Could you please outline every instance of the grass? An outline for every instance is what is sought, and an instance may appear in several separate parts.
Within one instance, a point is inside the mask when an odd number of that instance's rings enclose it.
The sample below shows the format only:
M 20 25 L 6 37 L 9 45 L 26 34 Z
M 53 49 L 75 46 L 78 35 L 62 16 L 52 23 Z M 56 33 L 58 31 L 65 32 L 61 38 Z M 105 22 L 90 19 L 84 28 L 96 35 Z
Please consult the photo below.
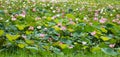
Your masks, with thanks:
M 83 52 L 83 51 L 76 53 L 72 53 L 69 49 L 67 53 L 63 54 L 60 53 L 60 54 L 51 53 L 46 51 L 41 51 L 38 53 L 31 52 L 33 53 L 31 53 L 25 50 L 21 49 L 20 50 L 9 52 L 11 51 L 8 51 L 0 52 L 0 57 L 120 57 L 120 55 L 116 56 L 113 56 L 105 54 L 102 52 L 93 53 L 89 52 Z M 70 52 L 69 53 L 69 51 L 70 51 Z

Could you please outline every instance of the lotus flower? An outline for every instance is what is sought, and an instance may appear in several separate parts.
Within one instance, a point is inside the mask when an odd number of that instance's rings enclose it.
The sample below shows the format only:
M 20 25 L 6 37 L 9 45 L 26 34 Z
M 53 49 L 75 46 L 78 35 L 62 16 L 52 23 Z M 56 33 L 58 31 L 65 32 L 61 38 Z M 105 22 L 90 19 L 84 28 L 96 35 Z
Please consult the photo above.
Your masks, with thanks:
M 83 40 L 82 44 L 85 45 L 88 43 L 84 41 Z
M 92 34 L 90 35 L 93 35 L 93 37 L 96 33 L 96 31 L 94 31 L 90 33 Z
M 96 17 L 94 17 L 94 20 L 97 21 L 99 19 Z
M 35 12 L 36 12 L 36 8 L 33 8 L 32 11 Z
M 45 34 L 40 34 L 40 37 L 44 38 L 45 36 Z
M 116 22 L 119 24 L 120 24 L 120 21 Z
M 34 30 L 34 28 L 35 27 L 31 26 L 27 29 L 30 30 Z
M 26 16 L 26 12 L 24 11 L 20 14 L 18 15 L 24 17 Z
M 67 27 L 63 26 L 62 25 L 61 30 L 66 30 L 66 28 Z
M 109 46 L 110 48 L 114 48 L 115 46 L 115 44 L 110 44 Z
M 13 16 L 11 20 L 14 21 L 17 19 L 14 17 Z
M 101 22 L 102 24 L 106 22 L 108 20 L 105 18 L 103 18 L 99 20 L 100 24 Z

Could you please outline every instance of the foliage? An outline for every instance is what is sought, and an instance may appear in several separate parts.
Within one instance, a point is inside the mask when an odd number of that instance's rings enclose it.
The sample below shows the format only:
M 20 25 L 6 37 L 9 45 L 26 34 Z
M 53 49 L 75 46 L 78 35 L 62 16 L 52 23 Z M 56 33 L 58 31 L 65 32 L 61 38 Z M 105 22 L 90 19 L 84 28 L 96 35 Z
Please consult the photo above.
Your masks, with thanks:
M 23 0 L 25 1 L 20 0 L 22 1 L 0 1 L 2 3 L 0 6 L 0 44 L 1 49 L 4 49 L 4 47 L 9 48 L 12 46 L 30 50 L 31 52 L 35 52 L 41 50 L 39 49 L 45 50 L 49 52 L 60 53 L 62 54 L 62 51 L 66 49 L 75 49 L 74 51 L 86 50 L 91 52 L 102 51 L 105 53 L 113 56 L 119 54 L 119 50 L 120 38 L 120 13 L 120 1 L 114 1 L 114 3 L 104 2 L 102 4 L 101 0 L 99 4 L 97 0 L 95 1 L 91 1 L 93 0 L 86 2 L 87 1 L 67 2 L 46 2 Z M 113 0 L 109 0 L 111 1 Z

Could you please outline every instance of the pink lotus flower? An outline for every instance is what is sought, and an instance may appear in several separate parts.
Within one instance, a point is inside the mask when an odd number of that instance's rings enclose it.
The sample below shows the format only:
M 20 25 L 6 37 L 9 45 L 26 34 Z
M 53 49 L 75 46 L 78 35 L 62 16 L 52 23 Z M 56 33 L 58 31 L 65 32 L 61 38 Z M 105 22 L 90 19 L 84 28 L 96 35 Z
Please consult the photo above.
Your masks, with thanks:
M 22 38 L 26 39 L 28 37 L 26 35 L 22 35 Z
M 56 19 L 57 17 L 58 16 L 53 16 L 52 19 Z
M 93 35 L 93 37 L 96 33 L 96 31 L 94 31 L 90 33 L 92 34 L 90 35 Z
M 34 28 L 35 27 L 31 26 L 27 29 L 30 30 L 34 30 Z
M 18 15 L 24 17 L 26 16 L 26 12 L 24 11 L 20 14 Z
M 91 26 L 94 24 L 91 22 L 88 24 Z
M 120 24 L 120 21 L 116 22 L 119 24 Z
M 112 22 L 118 22 L 120 20 L 118 19 L 113 19 Z
M 117 14 L 116 17 L 119 18 L 120 18 L 120 14 Z
M 45 36 L 45 34 L 40 34 L 40 37 L 44 38 Z
M 19 14 L 19 16 L 25 17 L 25 15 L 23 14 Z
M 99 19 L 96 17 L 94 17 L 94 20 L 97 21 Z
M 40 17 L 36 17 L 35 20 L 36 21 L 40 20 L 41 18 Z
M 62 10 L 58 8 L 57 11 L 58 13 Z
M 66 28 L 67 27 L 63 26 L 62 25 L 61 30 L 66 30 Z
M 99 11 L 100 10 L 95 10 L 95 14 L 96 12 L 98 15 Z
M 35 12 L 36 12 L 36 8 L 33 8 L 32 11 Z
M 109 5 L 107 6 L 111 9 L 115 8 L 111 5 Z
M 60 23 L 58 23 L 57 26 L 62 26 L 62 24 Z
M 68 22 L 73 25 L 76 23 L 73 21 Z
M 14 17 L 17 18 L 18 16 L 18 14 L 15 14 Z
M 50 38 L 49 37 L 48 41 L 52 41 L 54 39 Z
M 88 22 L 89 20 L 88 21 L 87 17 L 84 17 L 84 21 Z
M 95 13 L 95 16 L 98 16 L 98 13 Z
M 103 18 L 99 20 L 100 23 L 104 23 L 108 20 L 105 18 Z
M 109 46 L 110 48 L 114 48 L 115 46 L 115 44 L 110 44 Z
M 72 47 L 74 46 L 69 46 L 70 49 L 74 48 Z
M 18 20 L 14 17 L 13 16 L 11 20 L 13 21 Z
M 60 37 L 60 34 L 57 34 L 58 37 Z
M 62 18 L 66 17 L 65 16 L 65 12 L 63 10 L 62 14 Z
M 63 43 L 63 42 L 59 42 L 60 45 L 65 43 Z
M 117 22 L 114 18 L 112 21 L 113 22 Z

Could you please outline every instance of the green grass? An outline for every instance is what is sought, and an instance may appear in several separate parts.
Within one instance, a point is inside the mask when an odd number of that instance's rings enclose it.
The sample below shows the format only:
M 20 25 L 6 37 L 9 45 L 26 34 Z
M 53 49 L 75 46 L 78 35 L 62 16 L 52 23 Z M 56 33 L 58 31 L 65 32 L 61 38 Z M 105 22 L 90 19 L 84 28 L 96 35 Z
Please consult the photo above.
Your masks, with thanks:
M 87 52 L 83 52 L 83 51 L 76 53 L 68 52 L 70 51 L 69 49 L 67 53 L 63 54 L 58 54 L 52 53 L 45 51 L 41 51 L 38 53 L 33 53 L 35 52 L 31 53 L 25 50 L 20 50 L 22 49 L 15 51 L 12 52 L 8 51 L 0 52 L 0 57 L 120 57 L 120 55 L 116 56 L 113 56 L 105 54 L 102 52 L 93 53 Z

